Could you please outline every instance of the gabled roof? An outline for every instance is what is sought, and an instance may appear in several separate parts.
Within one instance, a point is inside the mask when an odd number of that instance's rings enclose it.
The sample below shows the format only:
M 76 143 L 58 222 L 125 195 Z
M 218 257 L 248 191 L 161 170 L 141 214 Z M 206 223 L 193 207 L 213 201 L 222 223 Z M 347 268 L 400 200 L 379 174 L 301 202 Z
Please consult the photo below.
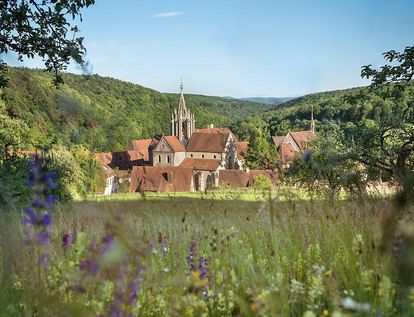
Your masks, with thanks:
M 272 140 L 276 147 L 277 148 L 278 148 L 280 144 L 284 141 L 285 137 L 286 136 L 272 136 Z
M 182 192 L 191 191 L 193 183 L 193 172 L 191 168 L 187 168 L 166 166 L 137 166 L 133 167 L 131 175 L 130 192 L 150 191 L 161 192 Z
M 300 149 L 303 150 L 304 150 L 309 142 L 316 138 L 316 133 L 310 130 L 308 131 L 303 131 L 293 132 L 289 132 L 289 133 L 297 144 Z
M 190 152 L 196 152 L 219 153 L 223 153 L 225 150 L 227 142 L 231 135 L 235 143 L 237 139 L 231 131 L 227 128 L 206 128 L 204 129 L 197 129 L 192 135 L 187 145 L 186 150 Z
M 131 156 L 131 160 L 139 160 L 141 159 L 145 161 L 149 161 L 149 155 L 148 150 L 151 143 L 152 139 L 141 139 L 139 140 L 132 140 L 128 145 L 126 150 L 129 152 L 131 151 L 135 151 Z M 134 158 L 132 158 L 133 155 Z
M 205 159 L 189 158 L 185 158 L 181 164 L 178 166 L 182 167 L 193 168 L 191 169 L 202 171 L 216 171 L 220 166 L 220 160 L 212 159 Z
M 184 146 L 176 136 L 163 136 L 163 137 L 170 146 L 172 148 L 173 152 L 185 152 L 185 148 Z
M 282 164 L 288 164 L 292 163 L 295 155 L 295 152 L 291 144 L 285 144 L 281 143 L 279 147 L 279 153 L 281 160 Z
M 237 151 L 237 159 L 242 160 L 244 159 L 247 154 L 248 150 L 248 146 L 249 142 L 247 141 L 240 141 L 242 142 L 237 142 L 235 143 Z

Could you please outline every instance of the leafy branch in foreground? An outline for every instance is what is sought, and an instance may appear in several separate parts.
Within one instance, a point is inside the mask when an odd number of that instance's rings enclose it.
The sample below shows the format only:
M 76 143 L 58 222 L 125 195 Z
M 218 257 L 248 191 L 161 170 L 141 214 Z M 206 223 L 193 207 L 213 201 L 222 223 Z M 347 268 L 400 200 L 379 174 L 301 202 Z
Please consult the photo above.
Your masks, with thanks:
M 73 60 L 79 64 L 84 64 L 83 57 L 85 50 L 83 43 L 83 37 L 78 37 L 79 30 L 77 26 L 72 24 L 78 16 L 81 22 L 82 20 L 81 10 L 94 4 L 96 0 L 44 0 L 40 1 L 30 0 L 0 0 L 0 54 L 12 51 L 17 53 L 18 59 L 22 61 L 23 57 L 32 58 L 36 55 L 40 56 L 45 63 L 47 70 L 53 72 L 55 76 L 53 81 L 55 85 L 64 82 L 58 72 L 66 69 L 68 63 Z M 4 76 L 0 76 L 0 85 L 6 86 L 7 82 Z M 2 66 L 0 71 L 4 70 L 4 62 L 0 61 Z

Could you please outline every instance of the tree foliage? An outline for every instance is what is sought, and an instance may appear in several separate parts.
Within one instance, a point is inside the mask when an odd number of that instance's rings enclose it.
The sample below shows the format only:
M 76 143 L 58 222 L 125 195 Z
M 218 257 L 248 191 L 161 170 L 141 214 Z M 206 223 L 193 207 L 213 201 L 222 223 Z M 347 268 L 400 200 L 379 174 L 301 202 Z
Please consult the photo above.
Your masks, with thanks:
M 83 43 L 83 37 L 76 36 L 80 30 L 74 23 L 77 18 L 82 19 L 81 10 L 94 4 L 95 0 L 0 0 L 0 54 L 12 51 L 18 54 L 18 59 L 22 61 L 24 57 L 33 58 L 37 55 L 40 56 L 45 63 L 46 69 L 55 73 L 54 82 L 56 84 L 62 83 L 62 78 L 58 72 L 66 69 L 66 65 L 72 60 L 83 65 L 83 57 L 85 50 Z M 0 78 L 0 85 L 4 85 L 7 83 L 5 75 Z M 4 64 L 1 60 L 0 73 L 4 68 Z
M 277 166 L 277 156 L 276 151 L 274 147 L 270 142 L 270 134 L 266 128 L 252 127 L 250 134 L 250 138 L 248 146 L 247 154 L 245 158 L 245 165 L 252 169 L 275 169 Z

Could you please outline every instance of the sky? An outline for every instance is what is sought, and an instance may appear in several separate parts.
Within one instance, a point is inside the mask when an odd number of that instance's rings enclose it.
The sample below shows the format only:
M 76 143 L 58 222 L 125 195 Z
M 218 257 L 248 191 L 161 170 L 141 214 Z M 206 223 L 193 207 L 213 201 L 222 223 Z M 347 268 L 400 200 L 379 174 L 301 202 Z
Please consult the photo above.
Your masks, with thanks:
M 132 82 L 163 92 L 178 92 L 180 78 L 183 78 L 185 92 L 209 95 L 241 97 L 294 97 L 310 93 L 361 86 L 370 83 L 360 77 L 361 66 L 369 64 L 378 67 L 384 63 L 382 53 L 390 49 L 401 50 L 414 44 L 414 0 L 175 0 L 96 0 L 96 4 L 83 11 L 83 21 L 79 25 L 93 73 Z M 40 59 L 26 60 L 22 65 L 30 67 L 42 67 Z M 13 56 L 8 55 L 5 60 L 11 65 L 21 65 Z M 77 73 L 81 72 L 77 65 L 70 65 L 68 70 Z

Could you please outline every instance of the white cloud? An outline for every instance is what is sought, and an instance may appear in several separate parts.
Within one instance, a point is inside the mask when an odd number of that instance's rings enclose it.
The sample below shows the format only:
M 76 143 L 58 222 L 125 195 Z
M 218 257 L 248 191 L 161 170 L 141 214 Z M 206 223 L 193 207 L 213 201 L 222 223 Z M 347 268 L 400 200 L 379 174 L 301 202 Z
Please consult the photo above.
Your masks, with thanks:
M 185 14 L 183 13 L 185 12 L 176 11 L 173 11 L 169 12 L 164 12 L 153 15 L 152 18 L 164 18 L 177 16 Z

